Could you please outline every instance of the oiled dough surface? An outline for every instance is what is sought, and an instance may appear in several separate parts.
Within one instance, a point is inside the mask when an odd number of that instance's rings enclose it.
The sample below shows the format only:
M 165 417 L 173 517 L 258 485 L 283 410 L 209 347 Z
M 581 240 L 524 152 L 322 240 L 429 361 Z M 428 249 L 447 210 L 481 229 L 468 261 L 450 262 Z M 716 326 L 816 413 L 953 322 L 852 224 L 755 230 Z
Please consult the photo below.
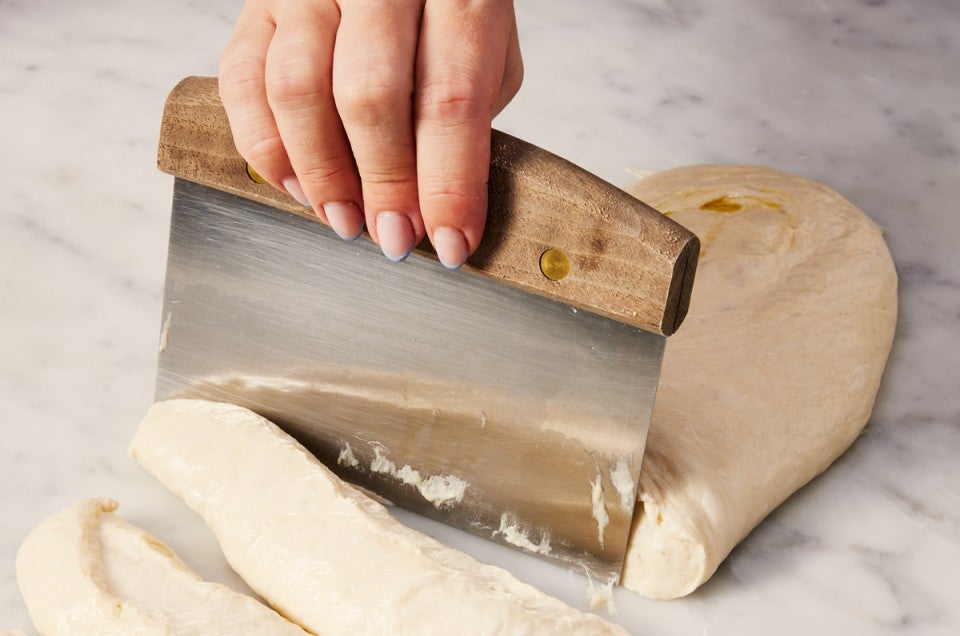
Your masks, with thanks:
M 514 578 L 504 570 L 483 564 L 399 523 L 380 505 L 341 480 L 277 426 L 242 406 L 199 400 L 172 400 L 153 404 L 131 443 L 131 453 L 143 466 L 202 516 L 216 535 L 230 564 L 245 581 L 284 615 L 316 634 L 388 634 L 392 636 L 439 634 L 626 634 L 625 630 L 595 615 L 582 613 Z
M 256 600 L 217 583 L 204 581 L 156 537 L 114 515 L 118 503 L 108 499 L 85 499 L 47 518 L 27 536 L 17 554 L 17 579 L 27 607 L 37 631 L 45 636 L 96 635 L 137 636 L 234 636 L 307 636 L 305 632 Z
M 639 500 L 622 584 L 646 597 L 671 598 L 689 594 L 710 577 L 732 548 L 779 503 L 823 470 L 848 448 L 868 421 L 893 338 L 897 308 L 897 275 L 880 230 L 861 210 L 823 184 L 767 168 L 746 166 L 693 166 L 651 175 L 631 188 L 634 195 L 688 227 L 701 238 L 702 251 L 689 314 L 679 331 L 668 341 L 638 493 Z

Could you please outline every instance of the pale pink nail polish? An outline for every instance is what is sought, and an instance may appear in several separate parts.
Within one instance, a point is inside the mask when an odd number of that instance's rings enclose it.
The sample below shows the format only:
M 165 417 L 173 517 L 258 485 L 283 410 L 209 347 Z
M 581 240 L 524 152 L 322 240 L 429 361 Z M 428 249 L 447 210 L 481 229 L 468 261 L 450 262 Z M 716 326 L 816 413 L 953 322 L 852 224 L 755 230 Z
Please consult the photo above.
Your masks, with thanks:
M 412 224 L 407 216 L 399 212 L 385 211 L 376 215 L 376 229 L 381 249 L 386 257 L 393 262 L 402 261 L 408 257 L 414 246 L 415 234 Z
M 458 229 L 447 227 L 435 228 L 433 235 L 433 243 L 438 257 L 442 264 L 449 269 L 458 269 L 466 260 L 469 254 L 469 246 L 463 233 Z
M 344 202 L 331 202 L 323 204 L 323 211 L 332 229 L 344 240 L 353 241 L 361 236 L 364 226 L 364 217 L 359 207 L 353 202 L 348 201 Z
M 304 206 L 311 207 L 311 206 L 301 187 L 298 179 L 294 176 L 285 179 L 281 182 L 288 194 Z

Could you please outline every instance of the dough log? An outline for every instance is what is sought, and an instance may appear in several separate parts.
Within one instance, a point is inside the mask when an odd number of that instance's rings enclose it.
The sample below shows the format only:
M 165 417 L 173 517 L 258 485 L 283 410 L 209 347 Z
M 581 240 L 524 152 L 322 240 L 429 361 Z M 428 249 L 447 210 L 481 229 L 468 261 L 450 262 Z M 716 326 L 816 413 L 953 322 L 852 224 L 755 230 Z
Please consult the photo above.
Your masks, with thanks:
M 48 518 L 27 536 L 17 554 L 17 578 L 26 606 L 38 632 L 45 636 L 70 635 L 162 636 L 173 634 L 184 636 L 307 636 L 305 632 L 256 600 L 220 584 L 204 581 L 181 561 L 170 548 L 151 535 L 112 514 L 118 505 L 110 499 L 90 499 L 82 501 Z
M 294 440 L 269 421 L 239 406 L 199 400 L 173 400 L 153 405 L 138 430 L 130 448 L 132 456 L 204 518 L 217 537 L 228 561 L 250 586 L 288 618 L 319 634 L 625 634 L 624 630 L 594 615 L 582 613 L 520 582 L 504 570 L 482 564 L 399 523 L 382 506 L 340 480 Z
M 880 229 L 858 209 L 826 185 L 762 167 L 698 166 L 667 171 L 644 178 L 631 193 L 697 233 L 703 246 L 689 313 L 683 326 L 668 340 L 638 491 L 639 501 L 621 584 L 645 596 L 668 599 L 689 594 L 709 578 L 738 542 L 782 501 L 833 463 L 852 443 L 868 421 L 893 339 L 897 309 L 897 276 Z

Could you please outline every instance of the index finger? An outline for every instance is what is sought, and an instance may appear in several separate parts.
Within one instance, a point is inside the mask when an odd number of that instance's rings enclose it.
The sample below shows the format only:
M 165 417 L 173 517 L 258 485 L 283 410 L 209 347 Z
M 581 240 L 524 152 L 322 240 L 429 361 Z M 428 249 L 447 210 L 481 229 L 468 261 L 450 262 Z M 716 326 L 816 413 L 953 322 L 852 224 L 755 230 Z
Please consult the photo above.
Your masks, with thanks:
M 512 4 L 504 1 L 470 2 L 463 0 L 429 1 L 425 3 L 418 49 L 414 114 L 417 152 L 417 172 L 421 212 L 426 231 L 442 263 L 449 268 L 458 268 L 479 245 L 485 225 L 490 152 L 490 127 L 505 66 L 509 39 L 515 28 Z

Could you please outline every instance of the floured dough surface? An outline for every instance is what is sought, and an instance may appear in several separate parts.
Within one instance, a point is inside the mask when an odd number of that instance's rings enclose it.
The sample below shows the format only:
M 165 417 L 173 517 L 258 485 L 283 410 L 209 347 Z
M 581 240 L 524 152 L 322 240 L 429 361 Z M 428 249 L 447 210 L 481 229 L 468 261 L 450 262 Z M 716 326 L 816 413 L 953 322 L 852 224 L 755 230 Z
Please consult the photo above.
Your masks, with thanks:
M 283 431 L 255 413 L 235 405 L 198 400 L 173 400 L 153 405 L 138 430 L 130 448 L 132 456 L 204 518 L 217 537 L 228 561 L 250 586 L 284 614 L 313 632 L 325 634 L 626 634 L 624 630 L 594 615 L 582 613 L 520 582 L 504 570 L 482 564 L 397 522 L 383 507 L 339 479 Z
M 778 504 L 827 467 L 849 447 L 868 421 L 894 334 L 897 308 L 897 276 L 880 229 L 852 204 L 822 184 L 767 168 L 736 166 L 695 166 L 649 175 L 632 188 L 631 193 L 698 234 L 702 248 L 689 314 L 679 331 L 668 340 L 638 491 L 639 502 L 622 580 L 624 586 L 648 597 L 671 598 L 688 594 L 709 578 L 735 545 Z
M 306 632 L 256 600 L 219 584 L 204 581 L 184 564 L 169 547 L 145 531 L 130 524 L 113 514 L 118 505 L 110 499 L 89 499 L 80 502 L 48 518 L 28 535 L 17 554 L 17 578 L 26 605 L 37 630 L 44 636 L 94 634 L 136 635 L 229 636 L 240 634 L 255 636 L 305 636 Z

